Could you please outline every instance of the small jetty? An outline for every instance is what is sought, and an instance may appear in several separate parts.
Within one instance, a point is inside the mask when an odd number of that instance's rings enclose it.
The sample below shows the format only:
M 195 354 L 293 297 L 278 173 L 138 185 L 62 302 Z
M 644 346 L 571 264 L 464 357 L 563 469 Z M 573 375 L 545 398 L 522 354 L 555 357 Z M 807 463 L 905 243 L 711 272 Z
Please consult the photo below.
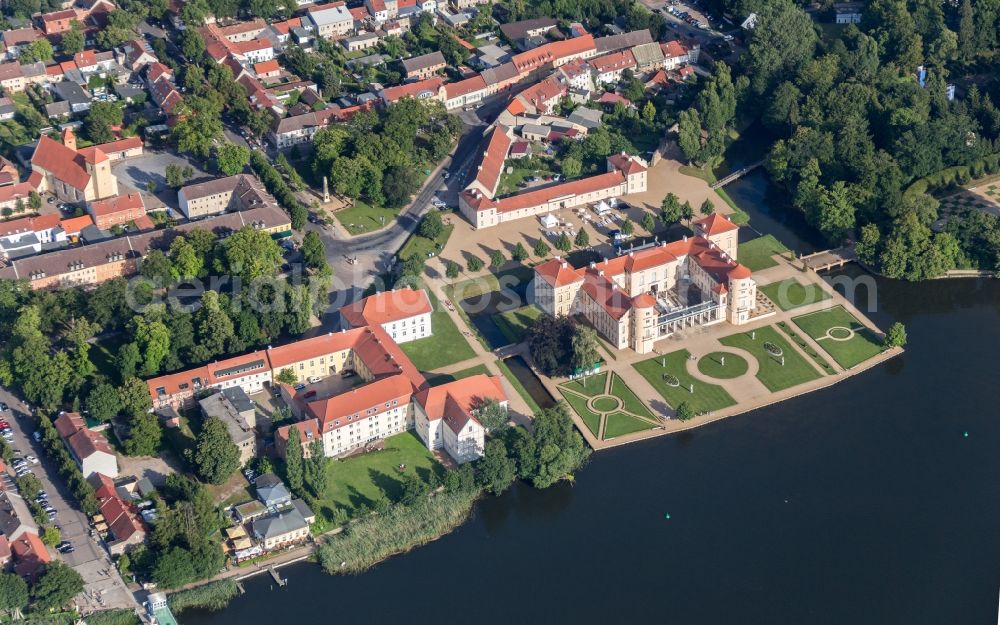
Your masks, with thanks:
M 803 264 L 803 266 L 818 272 L 839 268 L 850 262 L 857 260 L 853 246 L 845 246 L 840 248 L 822 251 L 800 257 L 799 259 Z
M 288 581 L 286 578 L 282 578 L 276 568 L 270 567 L 268 571 L 275 582 L 279 587 L 283 587 L 287 585 Z

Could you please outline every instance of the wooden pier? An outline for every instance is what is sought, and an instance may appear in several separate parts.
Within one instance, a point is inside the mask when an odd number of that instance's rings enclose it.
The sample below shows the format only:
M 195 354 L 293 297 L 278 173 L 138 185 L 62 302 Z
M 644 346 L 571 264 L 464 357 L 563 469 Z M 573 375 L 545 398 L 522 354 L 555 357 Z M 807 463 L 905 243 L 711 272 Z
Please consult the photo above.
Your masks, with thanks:
M 276 568 L 272 567 L 268 569 L 268 570 L 275 583 L 277 583 L 279 587 L 283 587 L 287 585 L 288 581 L 286 578 L 282 578 Z
M 822 251 L 800 257 L 804 267 L 811 269 L 816 272 L 827 271 L 833 269 L 840 268 L 849 263 L 857 260 L 856 254 L 852 246 L 846 246 L 840 248 Z

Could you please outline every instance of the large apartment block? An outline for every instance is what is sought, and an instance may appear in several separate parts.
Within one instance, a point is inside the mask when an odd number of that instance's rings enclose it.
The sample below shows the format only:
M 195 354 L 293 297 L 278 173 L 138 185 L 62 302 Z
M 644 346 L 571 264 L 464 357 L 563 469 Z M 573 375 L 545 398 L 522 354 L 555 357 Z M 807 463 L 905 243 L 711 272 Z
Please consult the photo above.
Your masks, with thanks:
M 749 321 L 756 307 L 756 284 L 749 269 L 736 261 L 738 227 L 722 215 L 715 214 L 695 222 L 695 236 L 671 243 L 654 244 L 618 257 L 576 269 L 560 258 L 536 266 L 533 293 L 535 304 L 552 316 L 583 314 L 605 338 L 619 349 L 630 348 L 640 353 L 649 353 L 657 341 L 684 327 L 713 324 L 725 321 L 741 326 Z

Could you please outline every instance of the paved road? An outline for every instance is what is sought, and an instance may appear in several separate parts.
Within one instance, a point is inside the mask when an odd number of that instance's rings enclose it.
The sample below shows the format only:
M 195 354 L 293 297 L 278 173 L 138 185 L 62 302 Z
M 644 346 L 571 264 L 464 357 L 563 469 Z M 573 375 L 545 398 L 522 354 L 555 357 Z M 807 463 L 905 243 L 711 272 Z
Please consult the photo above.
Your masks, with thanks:
M 395 255 L 406 239 L 416 229 L 421 217 L 431 206 L 435 196 L 447 197 L 450 205 L 455 205 L 458 192 L 462 189 L 472 163 L 479 152 L 482 138 L 488 120 L 492 120 L 507 102 L 505 96 L 493 99 L 474 113 L 461 114 L 465 127 L 453 155 L 430 176 L 412 202 L 402 210 L 398 218 L 386 228 L 366 235 L 351 237 L 334 227 L 325 227 L 310 223 L 305 228 L 319 232 L 325 244 L 328 261 L 335 272 L 328 313 L 358 298 L 360 294 L 375 278 L 388 270 Z M 328 325 L 335 315 L 326 314 L 324 318 L 324 326 Z M 357 258 L 356 264 L 348 264 L 347 258 Z
M 90 537 L 88 518 L 75 506 L 75 501 L 52 461 L 45 453 L 41 445 L 31 438 L 31 433 L 35 430 L 33 420 L 26 406 L 14 395 L 4 388 L 0 388 L 0 400 L 7 404 L 16 418 L 11 420 L 9 412 L 2 415 L 9 421 L 14 433 L 13 447 L 19 456 L 34 455 L 42 462 L 33 469 L 49 497 L 49 502 L 57 511 L 55 524 L 59 526 L 64 540 L 71 542 L 76 550 L 72 553 L 63 555 L 53 552 L 55 559 L 61 559 L 78 571 L 83 577 L 86 585 L 84 593 L 77 598 L 77 604 L 82 612 L 88 612 L 100 609 L 137 607 L 134 598 L 128 590 L 105 550 Z

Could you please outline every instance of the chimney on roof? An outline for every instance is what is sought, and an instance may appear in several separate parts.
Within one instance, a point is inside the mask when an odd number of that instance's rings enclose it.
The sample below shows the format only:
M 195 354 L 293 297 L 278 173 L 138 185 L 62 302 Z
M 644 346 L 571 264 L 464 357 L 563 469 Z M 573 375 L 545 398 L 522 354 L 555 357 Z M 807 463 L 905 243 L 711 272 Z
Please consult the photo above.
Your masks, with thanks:
M 599 270 L 598 273 L 599 276 L 603 277 L 604 275 L 604 270 Z
M 77 148 L 76 138 L 72 128 L 67 127 L 63 130 L 62 135 L 62 142 L 64 146 L 76 152 Z
M 683 241 L 686 242 L 688 238 L 687 235 L 684 235 L 683 237 Z
M 592 269 L 596 268 L 596 262 L 592 261 L 589 264 L 590 268 Z
M 564 261 L 562 262 L 561 263 L 561 267 L 565 269 L 566 268 L 568 268 L 568 263 Z

